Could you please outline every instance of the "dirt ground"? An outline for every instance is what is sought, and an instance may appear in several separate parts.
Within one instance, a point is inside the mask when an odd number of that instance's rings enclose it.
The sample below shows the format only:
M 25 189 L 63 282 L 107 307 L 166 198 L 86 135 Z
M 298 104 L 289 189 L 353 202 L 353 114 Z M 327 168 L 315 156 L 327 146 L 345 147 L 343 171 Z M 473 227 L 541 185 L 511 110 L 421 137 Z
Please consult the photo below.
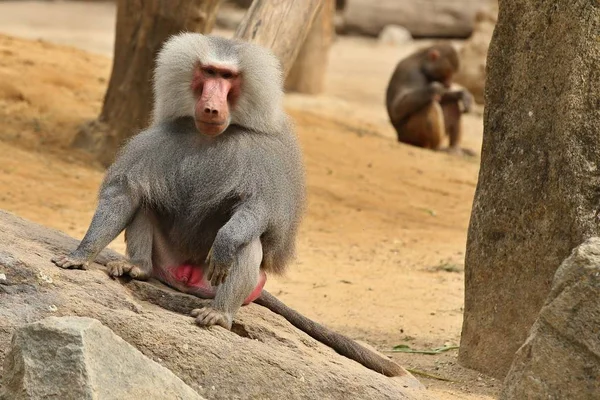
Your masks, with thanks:
M 355 338 L 369 342 L 384 352 L 401 343 L 418 350 L 459 344 L 464 294 L 463 262 L 467 228 L 478 172 L 479 158 L 462 158 L 397 144 L 383 105 L 384 88 L 397 60 L 425 42 L 415 42 L 402 47 L 387 47 L 367 39 L 339 37 L 332 50 L 325 94 L 318 96 L 287 95 L 286 106 L 296 122 L 304 153 L 308 180 L 308 211 L 301 228 L 297 259 L 285 277 L 268 279 L 267 289 L 306 315 Z M 114 6 L 102 3 L 38 2 L 0 2 L 0 207 L 42 224 L 59 229 L 81 239 L 94 212 L 96 193 L 104 171 L 87 156 L 68 147 L 79 125 L 98 116 L 110 73 L 114 22 Z M 493 399 L 501 383 L 457 365 L 457 349 L 436 355 L 394 353 L 392 357 L 406 367 L 449 380 L 416 376 L 441 399 Z M 465 117 L 465 146 L 480 151 L 482 131 L 481 109 Z M 121 237 L 111 244 L 112 249 L 125 250 Z M 231 32 L 217 32 L 229 36 Z

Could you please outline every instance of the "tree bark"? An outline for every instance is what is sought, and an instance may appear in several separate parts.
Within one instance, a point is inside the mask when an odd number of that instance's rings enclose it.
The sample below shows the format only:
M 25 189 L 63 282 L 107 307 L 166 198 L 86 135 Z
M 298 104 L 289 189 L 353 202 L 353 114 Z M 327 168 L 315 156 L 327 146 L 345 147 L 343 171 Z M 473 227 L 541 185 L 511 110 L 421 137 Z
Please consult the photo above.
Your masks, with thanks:
M 290 71 L 302 44 L 305 40 L 315 18 L 323 4 L 323 0 L 254 0 L 235 33 L 233 37 L 258 44 L 271 49 L 281 61 L 285 77 Z
M 504 377 L 517 350 L 523 344 L 549 293 L 557 268 L 575 247 L 591 236 L 600 236 L 600 172 L 598 165 L 600 150 L 600 48 L 598 40 L 600 29 L 600 8 L 597 2 L 586 0 L 557 0 L 549 2 L 526 0 L 499 1 L 500 11 L 488 53 L 483 142 L 480 171 L 469 228 L 465 264 L 465 310 L 459 357 L 460 364 L 500 378 Z M 576 329 L 586 330 L 567 315 L 561 316 Z M 539 387 L 545 387 L 543 382 L 530 377 Z M 597 321 L 587 321 L 589 327 L 594 326 Z M 553 323 L 559 320 L 545 319 Z
M 147 125 L 149 121 L 153 102 L 151 81 L 155 63 L 155 56 L 165 40 L 172 35 L 184 31 L 190 31 L 206 33 L 212 30 L 220 0 L 119 0 L 117 7 L 117 21 L 114 58 L 111 77 L 101 113 L 98 119 L 82 127 L 73 144 L 94 153 L 102 164 L 107 165 L 111 163 L 118 148 L 123 141 Z
M 294 62 L 285 82 L 285 90 L 308 94 L 316 94 L 320 93 L 324 90 L 326 74 L 329 56 L 329 50 L 334 38 L 335 30 L 334 26 L 335 6 L 336 8 L 335 0 L 324 0 L 324 3 L 313 24 Z

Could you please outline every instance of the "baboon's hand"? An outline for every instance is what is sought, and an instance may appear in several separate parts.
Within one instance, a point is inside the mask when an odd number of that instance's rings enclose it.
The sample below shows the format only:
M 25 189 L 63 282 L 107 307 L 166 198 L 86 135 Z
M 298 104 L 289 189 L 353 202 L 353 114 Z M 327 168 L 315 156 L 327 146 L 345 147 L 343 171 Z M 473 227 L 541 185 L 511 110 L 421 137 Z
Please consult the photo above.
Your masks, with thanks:
M 206 272 L 206 279 L 211 282 L 211 286 L 215 287 L 223 283 L 224 283 L 232 264 L 232 260 L 225 256 L 213 244 L 210 250 L 206 260 L 207 267 Z
M 440 96 L 444 94 L 447 90 L 445 86 L 441 83 L 436 81 L 434 81 L 429 84 L 429 86 L 430 90 L 436 95 Z
M 216 309 L 211 306 L 206 306 L 199 309 L 195 309 L 191 311 L 190 315 L 194 318 L 197 325 L 204 327 L 208 327 L 216 325 L 219 325 L 226 329 L 231 330 L 232 324 L 232 317 L 226 313 L 222 311 Z
M 123 260 L 117 260 L 108 262 L 106 266 L 109 276 L 114 277 L 118 277 L 122 276 L 127 275 L 134 279 L 141 280 L 146 280 L 150 278 L 152 269 L 151 265 L 137 265 L 129 261 Z
M 463 89 L 462 94 L 462 101 L 464 110 L 462 112 L 467 113 L 471 111 L 474 102 L 474 98 L 473 95 L 468 91 Z
M 66 269 L 76 269 L 87 270 L 89 266 L 89 262 L 86 258 L 78 257 L 72 253 L 67 256 L 63 255 L 52 257 L 52 262 L 61 268 Z

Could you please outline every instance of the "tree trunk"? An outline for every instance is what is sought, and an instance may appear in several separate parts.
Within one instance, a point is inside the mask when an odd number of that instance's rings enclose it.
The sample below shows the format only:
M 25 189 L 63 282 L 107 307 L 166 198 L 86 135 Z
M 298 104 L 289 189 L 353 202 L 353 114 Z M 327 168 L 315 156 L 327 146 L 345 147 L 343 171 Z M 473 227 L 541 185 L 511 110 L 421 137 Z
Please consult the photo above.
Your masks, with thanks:
M 600 152 L 600 68 L 600 48 L 598 40 L 600 29 L 600 8 L 597 2 L 586 0 L 556 0 L 552 1 L 513 0 L 501 1 L 497 24 L 489 47 L 485 99 L 484 131 L 480 171 L 469 228 L 465 264 L 465 310 L 459 360 L 465 366 L 499 377 L 506 375 L 516 351 L 523 343 L 549 292 L 557 268 L 573 249 L 587 238 L 600 235 L 600 171 L 598 167 Z M 575 322 L 563 314 L 565 324 Z M 587 321 L 589 327 L 599 321 Z
M 74 146 L 93 152 L 105 166 L 111 163 L 118 148 L 123 141 L 147 125 L 149 121 L 153 102 L 151 81 L 155 63 L 155 56 L 165 40 L 171 35 L 184 31 L 190 31 L 206 33 L 212 30 L 220 0 L 119 0 L 117 7 L 117 23 L 113 67 L 109 85 L 99 119 L 88 124 L 81 129 L 74 142 Z
M 335 0 L 324 0 L 324 4 L 316 18 L 305 40 L 287 77 L 285 85 L 286 90 L 309 94 L 316 94 L 320 93 L 324 90 L 324 86 L 329 54 L 329 50 L 335 34 L 334 24 L 335 8 Z
M 312 24 L 322 5 L 324 0 L 254 0 L 235 33 L 233 37 L 258 44 L 271 49 L 281 61 L 285 77 L 287 76 L 298 53 L 307 36 Z

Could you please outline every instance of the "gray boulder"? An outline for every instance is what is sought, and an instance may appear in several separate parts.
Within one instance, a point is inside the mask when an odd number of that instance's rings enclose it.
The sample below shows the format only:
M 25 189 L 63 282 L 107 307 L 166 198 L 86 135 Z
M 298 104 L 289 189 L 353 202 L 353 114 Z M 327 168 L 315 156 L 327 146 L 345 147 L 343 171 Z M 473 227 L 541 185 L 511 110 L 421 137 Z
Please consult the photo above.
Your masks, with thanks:
M 15 400 L 34 400 L 38 399 L 75 400 L 95 399 L 110 400 L 161 400 L 165 399 L 202 400 L 202 397 L 166 368 L 148 358 L 95 319 L 80 317 L 49 317 L 43 320 L 26 325 L 16 330 L 12 338 L 11 347 L 5 361 L 0 398 Z
M 423 386 L 411 375 L 388 378 L 338 354 L 292 326 L 285 319 L 256 304 L 243 307 L 236 317 L 232 331 L 216 327 L 205 329 L 199 328 L 188 315 L 189 311 L 202 305 L 201 299 L 171 290 L 157 283 L 110 279 L 101 265 L 93 263 L 87 271 L 59 269 L 50 260 L 53 255 L 74 249 L 78 242 L 59 232 L 32 223 L 0 210 L 0 273 L 7 277 L 0 286 L 0 366 L 7 355 L 13 333 L 23 325 L 52 316 L 79 316 L 97 319 L 146 356 L 171 371 L 196 392 L 208 399 L 366 399 L 379 400 L 388 399 L 411 400 L 431 398 Z M 98 258 L 102 263 L 121 256 L 111 251 L 104 251 Z
M 517 353 L 505 381 L 500 400 L 545 400 L 550 399 L 591 400 L 600 398 L 600 238 L 592 238 L 577 247 L 558 269 L 548 298 L 526 341 Z

